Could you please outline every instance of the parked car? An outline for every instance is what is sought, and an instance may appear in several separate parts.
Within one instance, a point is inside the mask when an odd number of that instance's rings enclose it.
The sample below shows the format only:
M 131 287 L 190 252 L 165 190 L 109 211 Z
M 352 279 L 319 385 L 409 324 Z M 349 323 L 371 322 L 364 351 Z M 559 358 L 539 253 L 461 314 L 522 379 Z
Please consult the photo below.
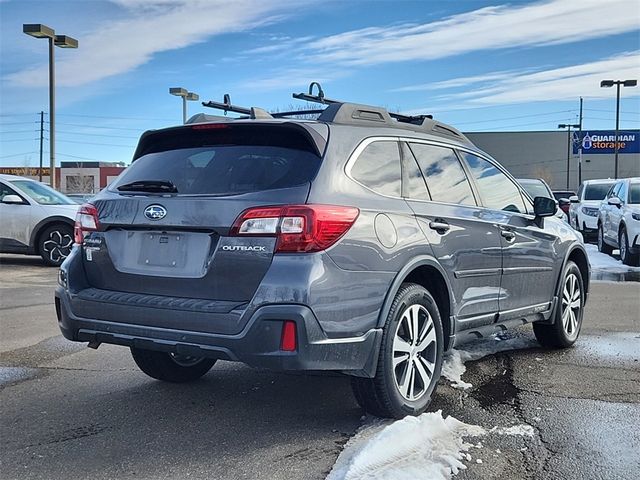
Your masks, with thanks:
M 76 193 L 72 194 L 67 194 L 67 197 L 71 199 L 76 203 L 79 204 L 83 204 L 88 202 L 92 198 L 93 198 L 94 194 L 79 194 Z
M 598 248 L 600 252 L 611 254 L 614 249 L 619 249 L 621 259 L 625 265 L 638 266 L 640 258 L 640 177 L 619 180 L 613 185 L 600 205 L 598 219 Z
M 571 205 L 569 211 L 569 223 L 575 229 L 581 232 L 585 240 L 592 239 L 597 236 L 597 224 L 598 212 L 600 203 L 604 198 L 615 181 L 611 179 L 600 179 L 583 181 L 579 188 L 577 195 L 569 198 Z
M 128 346 L 139 368 L 154 379 L 183 383 L 204 376 L 219 358 L 277 370 L 332 371 L 350 375 L 356 400 L 371 414 L 396 418 L 425 412 L 441 374 L 444 352 L 466 341 L 487 336 L 529 321 L 542 345 L 562 348 L 572 346 L 579 336 L 591 271 L 580 236 L 555 216 L 556 203 L 545 196 L 531 199 L 499 164 L 453 128 L 425 116 L 413 117 L 391 114 L 379 107 L 331 102 L 316 121 L 276 118 L 258 108 L 221 107 L 251 114 L 236 120 L 220 117 L 142 134 L 131 166 L 78 213 L 74 250 L 62 266 L 54 300 L 62 335 L 95 348 L 104 343 Z
M 79 206 L 63 194 L 42 183 L 23 177 L 0 174 L 0 181 L 0 253 L 17 253 L 31 255 L 40 255 L 48 265 L 59 266 L 70 253 L 73 243 L 73 231 L 76 214 Z
M 522 179 L 516 179 L 524 189 L 527 194 L 533 199 L 538 196 L 540 196 L 552 199 L 556 202 L 556 209 L 555 216 L 563 220 L 567 220 L 565 213 L 558 206 L 558 202 L 555 198 L 548 184 L 542 179 Z
M 568 220 L 569 216 L 569 211 L 571 203 L 569 199 L 577 194 L 572 191 L 565 190 L 563 191 L 552 191 L 554 197 L 558 202 L 559 207 L 566 215 Z

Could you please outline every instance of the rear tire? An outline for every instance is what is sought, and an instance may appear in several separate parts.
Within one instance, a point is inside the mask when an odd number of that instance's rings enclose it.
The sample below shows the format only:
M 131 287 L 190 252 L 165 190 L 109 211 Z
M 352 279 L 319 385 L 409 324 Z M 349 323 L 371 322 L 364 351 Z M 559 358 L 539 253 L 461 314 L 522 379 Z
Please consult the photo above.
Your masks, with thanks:
M 625 228 L 622 227 L 619 234 L 619 238 L 620 256 L 622 261 L 625 265 L 632 266 L 639 266 L 640 255 L 636 254 L 632 254 L 629 250 L 629 245 L 628 236 Z
M 376 416 L 400 419 L 408 415 L 418 416 L 427 409 L 441 373 L 444 345 L 442 323 L 437 305 L 431 294 L 420 285 L 409 283 L 402 285 L 394 300 L 384 327 L 375 378 L 352 377 L 352 386 L 356 400 L 365 411 Z
M 599 252 L 609 255 L 611 255 L 613 251 L 613 247 L 609 246 L 605 241 L 603 228 L 601 224 L 598 225 L 597 244 Z
M 563 272 L 559 302 L 554 313 L 554 324 L 533 323 L 533 330 L 537 340 L 542 346 L 553 348 L 568 348 L 576 342 L 580 332 L 584 311 L 585 293 L 582 275 L 577 265 L 572 261 L 568 261 Z
M 38 252 L 48 266 L 60 266 L 70 253 L 74 242 L 74 237 L 73 228 L 66 224 L 60 223 L 48 227 L 39 235 L 38 242 Z
M 175 383 L 181 383 L 190 382 L 198 379 L 204 375 L 212 368 L 216 361 L 215 359 L 201 358 L 181 356 L 169 353 L 136 348 L 131 348 L 131 352 L 134 360 L 137 365 L 144 373 L 153 378 L 158 380 Z

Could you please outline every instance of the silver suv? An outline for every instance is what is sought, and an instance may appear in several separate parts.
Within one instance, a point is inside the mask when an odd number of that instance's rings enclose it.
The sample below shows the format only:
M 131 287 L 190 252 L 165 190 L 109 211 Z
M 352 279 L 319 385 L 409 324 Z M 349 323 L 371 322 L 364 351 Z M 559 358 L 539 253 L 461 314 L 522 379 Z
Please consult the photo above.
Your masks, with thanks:
M 130 167 L 80 211 L 76 226 L 76 246 L 61 269 L 55 300 L 60 328 L 66 338 L 98 347 L 102 342 L 129 346 L 137 365 L 151 377 L 173 383 L 198 379 L 220 358 L 278 370 L 335 371 L 351 376 L 355 396 L 364 409 L 376 415 L 396 418 L 425 412 L 440 376 L 444 352 L 465 341 L 487 336 L 530 321 L 541 344 L 553 347 L 570 347 L 578 338 L 589 287 L 590 269 L 581 239 L 566 223 L 555 217 L 556 201 L 540 196 L 531 201 L 514 179 L 496 162 L 455 129 L 425 116 L 414 117 L 392 114 L 378 107 L 330 101 L 310 94 L 303 97 L 329 104 L 313 122 L 291 118 L 300 112 L 275 114 L 211 102 L 204 104 L 247 114 L 239 119 L 198 116 L 193 123 L 143 134 Z
M 620 249 L 620 256 L 624 264 L 631 266 L 638 266 L 640 258 L 640 178 L 628 178 L 616 182 L 609 190 L 605 198 L 600 205 L 598 213 L 598 247 L 601 252 L 611 254 L 614 248 Z

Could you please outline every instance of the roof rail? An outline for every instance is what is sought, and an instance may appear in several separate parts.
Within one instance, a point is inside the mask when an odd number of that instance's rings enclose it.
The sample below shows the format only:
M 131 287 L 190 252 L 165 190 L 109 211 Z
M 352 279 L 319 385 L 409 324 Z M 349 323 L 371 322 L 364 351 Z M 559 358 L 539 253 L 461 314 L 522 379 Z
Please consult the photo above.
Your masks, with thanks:
M 228 111 L 248 115 L 252 119 L 269 119 L 274 117 L 265 110 L 257 107 L 244 107 L 233 105 L 231 102 L 229 94 L 224 94 L 223 103 L 212 101 L 202 102 L 202 106 L 223 110 L 226 116 Z

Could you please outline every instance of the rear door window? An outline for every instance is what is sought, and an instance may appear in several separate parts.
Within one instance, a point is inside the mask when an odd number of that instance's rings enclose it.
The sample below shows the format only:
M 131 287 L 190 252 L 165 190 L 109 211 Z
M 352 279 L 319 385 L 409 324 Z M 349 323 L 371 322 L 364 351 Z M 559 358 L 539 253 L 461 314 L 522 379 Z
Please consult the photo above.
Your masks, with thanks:
M 495 166 L 491 162 L 472 154 L 462 152 L 463 157 L 466 161 L 477 186 L 484 206 L 489 209 L 506 211 L 518 213 L 528 213 L 519 189 L 514 182 Z
M 170 182 L 175 185 L 178 195 L 233 195 L 292 187 L 308 183 L 315 177 L 321 162 L 320 157 L 296 133 L 271 128 L 267 135 L 261 129 L 233 128 L 234 132 L 227 132 L 230 128 L 207 131 L 183 131 L 168 133 L 153 141 L 149 141 L 145 152 L 109 187 L 116 192 L 119 186 L 136 182 L 147 182 L 151 181 Z
M 429 192 L 433 201 L 447 203 L 467 205 L 476 205 L 472 190 L 467 177 L 461 164 L 454 151 L 449 148 L 417 143 L 409 143 L 410 147 L 424 177 Z
M 398 143 L 395 141 L 374 141 L 365 147 L 352 166 L 350 170 L 351 177 L 376 192 L 388 196 L 401 197 L 401 164 Z

